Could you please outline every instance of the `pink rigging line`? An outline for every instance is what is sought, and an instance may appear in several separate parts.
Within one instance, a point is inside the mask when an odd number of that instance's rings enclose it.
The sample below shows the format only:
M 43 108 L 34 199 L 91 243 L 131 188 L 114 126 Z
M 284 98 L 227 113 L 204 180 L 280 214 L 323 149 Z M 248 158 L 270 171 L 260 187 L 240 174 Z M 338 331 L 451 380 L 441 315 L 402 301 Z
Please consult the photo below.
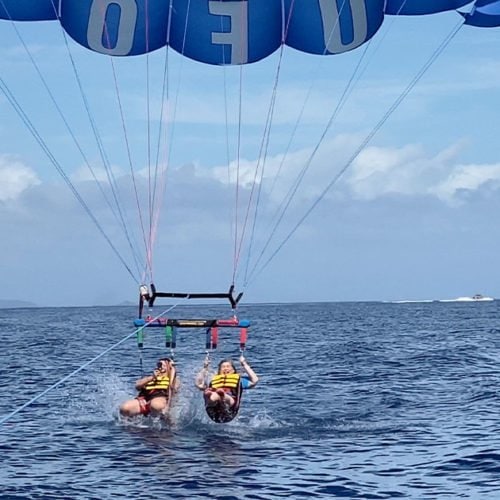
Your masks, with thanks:
M 249 219 L 252 202 L 256 187 L 259 170 L 261 168 L 261 180 L 263 176 L 265 165 L 265 161 L 267 154 L 267 150 L 276 100 L 279 77 L 281 70 L 281 66 L 283 58 L 283 47 L 288 34 L 292 13 L 294 8 L 295 0 L 292 0 L 288 17 L 286 20 L 282 34 L 280 53 L 276 71 L 275 81 L 271 100 L 268 111 L 268 114 L 260 148 L 258 161 L 256 166 L 251 189 L 249 199 L 247 206 L 240 240 L 238 248 L 235 252 L 235 256 L 232 283 L 234 284 L 236 273 L 240 258 L 247 226 Z M 282 20 L 284 21 L 285 10 L 282 1 Z M 257 205 L 260 197 L 258 194 L 255 210 L 257 210 Z M 241 108 L 241 85 L 240 87 L 240 110 Z M 239 126 L 241 127 L 241 113 Z M 239 183 L 238 181 L 236 187 L 238 189 Z M 239 160 L 238 162 L 238 173 L 239 171 Z M 235 236 L 235 247 L 237 238 Z M 251 238 L 253 240 L 253 232 Z

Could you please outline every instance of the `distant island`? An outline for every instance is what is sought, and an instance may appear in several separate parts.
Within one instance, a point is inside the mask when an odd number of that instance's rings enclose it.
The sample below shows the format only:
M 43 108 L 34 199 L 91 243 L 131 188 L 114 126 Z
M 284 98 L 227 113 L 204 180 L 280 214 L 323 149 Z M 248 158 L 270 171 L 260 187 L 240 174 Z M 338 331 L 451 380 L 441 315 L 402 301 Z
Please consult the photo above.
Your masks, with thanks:
M 35 303 L 27 301 L 20 300 L 0 299 L 0 309 L 19 308 L 28 308 L 61 307 L 115 307 L 132 306 L 136 306 L 138 303 L 126 300 L 116 304 L 96 304 L 93 306 L 83 306 L 73 305 L 57 306 L 45 305 L 41 306 Z
M 38 307 L 36 304 L 31 302 L 18 300 L 1 300 L 0 298 L 0 308 L 29 308 Z
M 137 304 L 137 302 L 134 302 L 126 300 L 126 301 L 121 302 L 116 305 L 118 306 L 136 306 Z

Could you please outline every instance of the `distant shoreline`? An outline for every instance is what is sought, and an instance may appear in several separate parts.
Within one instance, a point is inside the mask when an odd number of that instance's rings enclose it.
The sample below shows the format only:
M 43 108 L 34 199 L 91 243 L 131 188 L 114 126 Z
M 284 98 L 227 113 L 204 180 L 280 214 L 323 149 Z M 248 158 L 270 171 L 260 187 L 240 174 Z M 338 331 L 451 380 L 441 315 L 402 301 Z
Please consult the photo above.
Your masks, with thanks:
M 240 306 L 249 307 L 270 306 L 274 305 L 279 306 L 293 306 L 317 304 L 349 303 L 353 304 L 358 303 L 405 304 L 440 303 L 462 303 L 493 302 L 499 300 L 492 297 L 485 297 L 484 299 L 474 300 L 470 298 L 461 297 L 456 299 L 424 299 L 383 300 L 337 301 L 312 301 L 290 302 L 264 302 L 244 303 Z M 0 299 L 0 309 L 15 309 L 30 308 L 34 309 L 63 308 L 85 308 L 108 307 L 135 307 L 138 305 L 130 301 L 125 301 L 115 304 L 74 305 L 40 305 L 29 301 Z M 192 302 L 188 303 L 177 304 L 176 308 L 191 308 L 203 305 L 211 307 L 220 307 L 227 308 L 227 305 L 219 303 Z
M 16 300 L 0 300 L 0 308 L 35 308 L 39 307 L 34 303 L 26 301 Z
M 6 309 L 29 308 L 73 308 L 96 307 L 135 307 L 136 304 L 129 302 L 125 302 L 117 304 L 113 304 L 101 305 L 98 304 L 94 305 L 39 305 L 35 303 L 27 301 L 15 300 L 0 300 L 0 309 Z

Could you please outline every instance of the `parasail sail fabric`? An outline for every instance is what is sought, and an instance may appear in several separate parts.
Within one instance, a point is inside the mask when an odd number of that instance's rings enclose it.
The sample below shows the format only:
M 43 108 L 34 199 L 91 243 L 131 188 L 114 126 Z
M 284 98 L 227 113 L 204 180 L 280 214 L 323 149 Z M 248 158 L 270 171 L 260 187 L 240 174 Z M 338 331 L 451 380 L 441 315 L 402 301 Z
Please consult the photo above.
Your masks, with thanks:
M 0 0 L 0 19 L 3 19 L 19 21 L 32 21 L 57 20 L 57 12 L 55 9 L 54 4 L 58 4 L 58 0 Z
M 144 54 L 168 45 L 183 55 L 201 62 L 217 65 L 250 63 L 263 59 L 277 50 L 283 43 L 300 51 L 319 55 L 339 54 L 355 49 L 371 39 L 382 25 L 385 15 L 424 15 L 457 9 L 471 3 L 470 0 L 0 0 L 0 18 L 15 21 L 36 21 L 59 20 L 67 33 L 78 43 L 94 51 L 115 56 L 130 56 Z M 483 27 L 500 26 L 500 0 L 476 0 L 470 13 L 464 14 L 466 24 Z
M 457 9 L 471 3 L 471 0 L 400 0 L 388 0 L 385 10 L 385 14 L 400 15 L 423 15 L 430 14 Z
M 480 27 L 496 27 L 500 26 L 500 0 L 477 0 L 473 9 L 470 14 L 463 14 L 465 18 L 465 24 Z

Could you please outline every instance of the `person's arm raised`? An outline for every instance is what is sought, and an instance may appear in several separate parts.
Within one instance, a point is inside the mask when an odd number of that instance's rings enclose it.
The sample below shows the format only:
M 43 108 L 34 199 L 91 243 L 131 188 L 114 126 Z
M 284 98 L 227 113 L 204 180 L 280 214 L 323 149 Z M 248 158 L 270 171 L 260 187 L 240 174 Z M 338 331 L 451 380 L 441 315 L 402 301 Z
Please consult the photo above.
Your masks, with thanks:
M 195 382 L 195 386 L 199 389 L 204 391 L 207 387 L 206 381 L 208 373 L 208 363 L 205 362 L 203 367 L 201 371 L 196 375 Z
M 242 354 L 239 359 L 240 362 L 243 368 L 248 375 L 250 381 L 249 388 L 254 386 L 258 383 L 259 379 L 258 377 L 246 360 Z

